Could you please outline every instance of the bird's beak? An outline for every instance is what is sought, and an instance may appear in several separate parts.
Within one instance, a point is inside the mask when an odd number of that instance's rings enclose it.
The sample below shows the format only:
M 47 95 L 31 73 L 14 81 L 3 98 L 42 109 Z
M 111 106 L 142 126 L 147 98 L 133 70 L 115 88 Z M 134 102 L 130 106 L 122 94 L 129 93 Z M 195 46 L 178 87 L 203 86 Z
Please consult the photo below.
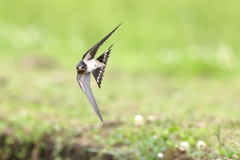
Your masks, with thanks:
M 76 68 L 78 73 L 82 73 L 86 72 L 86 70 L 84 66 L 77 66 Z

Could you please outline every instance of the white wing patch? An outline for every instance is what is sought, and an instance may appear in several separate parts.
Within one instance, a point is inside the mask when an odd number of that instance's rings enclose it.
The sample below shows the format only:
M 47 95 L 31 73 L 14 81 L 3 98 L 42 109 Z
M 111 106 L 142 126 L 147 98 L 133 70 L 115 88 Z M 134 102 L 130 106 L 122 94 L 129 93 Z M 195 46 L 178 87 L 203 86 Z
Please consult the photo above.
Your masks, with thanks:
M 101 82 L 100 81 L 101 76 L 103 72 L 104 71 L 100 70 L 97 78 L 97 83 Z

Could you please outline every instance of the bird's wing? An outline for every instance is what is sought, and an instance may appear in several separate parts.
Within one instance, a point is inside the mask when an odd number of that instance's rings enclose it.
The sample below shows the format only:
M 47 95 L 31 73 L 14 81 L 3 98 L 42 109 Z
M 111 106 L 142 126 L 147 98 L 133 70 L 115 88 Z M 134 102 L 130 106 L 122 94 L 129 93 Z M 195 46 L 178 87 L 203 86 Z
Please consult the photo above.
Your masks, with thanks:
M 100 41 L 90 49 L 84 54 L 82 60 L 86 60 L 93 59 L 99 47 L 111 36 L 114 31 L 115 33 L 115 30 L 122 24 L 120 24 L 112 31 Z
M 95 111 L 102 122 L 103 122 L 103 120 L 100 112 L 98 108 L 98 106 L 92 92 L 90 85 L 90 73 L 85 73 L 87 74 L 78 74 L 77 76 L 77 80 L 79 84 L 79 85 L 85 94 Z
M 111 51 L 111 47 L 114 45 L 111 45 L 102 55 L 97 58 L 98 61 L 105 64 L 105 66 L 97 69 L 92 72 L 93 75 L 100 89 L 101 87 L 101 82 L 105 71 L 106 65 Z

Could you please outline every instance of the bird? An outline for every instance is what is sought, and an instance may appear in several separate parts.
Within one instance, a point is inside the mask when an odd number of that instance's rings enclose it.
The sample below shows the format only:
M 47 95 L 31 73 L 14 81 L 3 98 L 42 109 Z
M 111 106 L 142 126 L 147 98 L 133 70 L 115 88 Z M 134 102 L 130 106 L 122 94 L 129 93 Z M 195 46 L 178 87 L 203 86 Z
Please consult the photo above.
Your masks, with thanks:
M 101 40 L 86 52 L 83 56 L 81 61 L 76 65 L 77 74 L 76 78 L 80 87 L 86 96 L 88 100 L 94 109 L 100 120 L 103 122 L 103 120 L 102 116 L 95 99 L 91 88 L 90 85 L 91 76 L 90 73 L 92 73 L 94 77 L 99 88 L 101 88 L 101 84 L 102 80 L 105 70 L 109 56 L 111 52 L 112 45 L 102 54 L 97 58 L 95 60 L 94 58 L 100 46 L 115 32 L 122 23 L 121 23 L 113 30 Z

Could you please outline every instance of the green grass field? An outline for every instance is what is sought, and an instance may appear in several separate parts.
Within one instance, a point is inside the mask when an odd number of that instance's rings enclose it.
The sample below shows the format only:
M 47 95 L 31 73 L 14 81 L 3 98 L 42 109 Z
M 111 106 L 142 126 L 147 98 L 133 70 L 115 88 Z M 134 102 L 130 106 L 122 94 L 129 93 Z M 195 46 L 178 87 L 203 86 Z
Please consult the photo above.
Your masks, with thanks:
M 107 153 L 113 155 L 118 159 L 154 160 L 158 159 L 158 153 L 163 153 L 165 159 L 192 159 L 196 160 L 209 159 L 239 159 L 240 155 L 239 125 L 240 89 L 239 60 L 240 14 L 238 1 L 195 1 L 185 0 L 180 2 L 160 1 L 151 2 L 143 1 L 134 2 L 126 1 L 60 1 L 19 1 L 13 2 L 0 0 L 0 110 L 0 159 L 41 159 L 41 153 L 46 137 L 53 137 L 55 142 L 53 159 L 74 159 L 74 157 L 63 158 L 62 153 L 66 145 L 80 144 L 91 150 L 97 149 L 98 155 L 96 159 L 100 159 L 101 155 Z M 85 52 L 113 29 L 123 21 L 122 25 L 99 50 L 98 55 L 106 50 L 110 45 L 114 44 L 100 90 L 92 78 L 92 88 L 105 122 L 101 123 L 77 83 L 75 66 L 81 59 Z M 144 124 L 139 126 L 134 125 L 134 115 L 142 115 L 144 119 Z M 182 152 L 178 150 L 181 142 L 188 142 L 190 146 L 186 151 Z M 207 144 L 203 150 L 197 148 L 196 143 L 201 140 Z M 34 144 L 32 152 L 28 156 L 28 147 Z

